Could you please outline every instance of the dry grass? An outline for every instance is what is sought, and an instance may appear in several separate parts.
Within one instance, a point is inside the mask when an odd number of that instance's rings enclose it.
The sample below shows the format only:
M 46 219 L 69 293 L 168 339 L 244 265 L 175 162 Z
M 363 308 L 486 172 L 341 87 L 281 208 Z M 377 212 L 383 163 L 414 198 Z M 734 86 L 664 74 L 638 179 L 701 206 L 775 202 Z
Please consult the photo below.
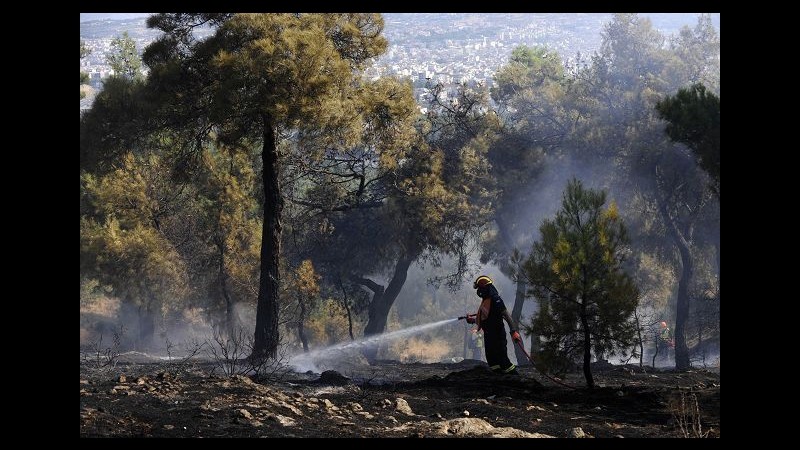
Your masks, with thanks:
M 438 362 L 451 353 L 451 350 L 446 341 L 438 339 L 425 339 L 412 337 L 406 340 L 400 340 L 391 345 L 391 352 L 402 362 L 418 362 L 429 363 Z
M 116 318 L 120 308 L 120 300 L 115 298 L 100 297 L 86 302 L 81 302 L 80 311 L 81 314 L 92 314 L 109 318 L 110 319 Z
M 706 438 L 709 434 L 709 430 L 703 431 L 699 405 L 696 394 L 691 392 L 681 392 L 679 398 L 674 399 L 670 404 L 670 408 L 674 421 L 679 426 L 682 436 L 686 438 Z

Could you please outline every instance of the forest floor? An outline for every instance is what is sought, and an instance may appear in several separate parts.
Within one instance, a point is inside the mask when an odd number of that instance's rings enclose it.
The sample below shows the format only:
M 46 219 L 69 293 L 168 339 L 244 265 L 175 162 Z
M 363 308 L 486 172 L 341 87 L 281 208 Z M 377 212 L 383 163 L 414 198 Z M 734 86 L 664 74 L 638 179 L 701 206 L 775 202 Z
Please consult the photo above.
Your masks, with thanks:
M 161 362 L 147 358 L 119 358 L 115 364 L 100 368 L 96 361 L 82 360 L 80 368 L 80 437 L 539 437 L 675 437 L 720 436 L 720 370 L 695 369 L 684 372 L 626 365 L 595 364 L 593 371 L 596 388 L 586 389 L 582 373 L 568 374 L 563 381 L 579 388 L 572 389 L 553 383 L 529 366 L 519 368 L 520 376 L 494 375 L 483 362 L 468 359 L 457 363 L 407 364 L 391 361 L 352 367 L 339 372 L 309 373 L 273 373 L 271 377 L 223 376 L 212 362 Z

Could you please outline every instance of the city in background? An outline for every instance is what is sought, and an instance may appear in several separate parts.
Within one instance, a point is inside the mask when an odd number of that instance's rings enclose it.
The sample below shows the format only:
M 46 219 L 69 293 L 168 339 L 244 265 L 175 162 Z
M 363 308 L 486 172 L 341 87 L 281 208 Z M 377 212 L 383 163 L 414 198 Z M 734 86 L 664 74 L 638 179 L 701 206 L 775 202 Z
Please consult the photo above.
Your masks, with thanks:
M 590 13 L 385 13 L 385 34 L 389 42 L 389 48 L 364 75 L 373 79 L 389 74 L 407 77 L 413 81 L 415 98 L 422 104 L 429 92 L 428 86 L 437 82 L 445 86 L 440 95 L 445 98 L 454 94 L 457 86 L 463 83 L 470 85 L 481 83 L 492 87 L 494 73 L 507 62 L 513 49 L 519 45 L 544 46 L 558 53 L 567 64 L 575 64 L 590 57 L 600 47 L 602 26 L 611 19 L 612 14 Z M 90 89 L 86 98 L 81 99 L 81 110 L 90 108 L 95 93 L 102 87 L 103 80 L 113 72 L 106 62 L 106 55 L 111 49 L 111 41 L 125 32 L 135 41 L 140 54 L 147 45 L 157 38 L 159 31 L 148 29 L 145 22 L 148 15 L 132 13 L 119 14 L 81 13 L 80 38 L 92 52 L 80 61 L 80 70 L 89 74 Z M 655 27 L 668 36 L 677 34 L 682 26 L 695 26 L 698 14 L 688 13 L 645 13 Z M 720 13 L 711 14 L 712 21 L 719 32 Z

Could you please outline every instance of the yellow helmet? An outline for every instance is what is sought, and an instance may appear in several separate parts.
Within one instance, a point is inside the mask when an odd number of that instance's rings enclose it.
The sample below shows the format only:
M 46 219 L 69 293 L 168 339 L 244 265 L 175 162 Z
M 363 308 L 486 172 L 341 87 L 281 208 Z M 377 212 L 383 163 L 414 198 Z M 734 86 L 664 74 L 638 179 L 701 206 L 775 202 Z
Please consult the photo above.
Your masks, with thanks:
M 491 279 L 487 276 L 486 275 L 482 275 L 477 278 L 473 284 L 473 289 L 477 289 L 493 283 Z

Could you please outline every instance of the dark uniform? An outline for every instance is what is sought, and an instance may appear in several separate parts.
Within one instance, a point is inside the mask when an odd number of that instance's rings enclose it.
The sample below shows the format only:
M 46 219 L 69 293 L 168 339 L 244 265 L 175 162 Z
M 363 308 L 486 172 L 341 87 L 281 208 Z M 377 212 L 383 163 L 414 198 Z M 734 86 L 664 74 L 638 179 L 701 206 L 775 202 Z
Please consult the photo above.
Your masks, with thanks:
M 491 283 L 479 288 L 477 293 L 483 299 L 477 315 L 478 328 L 483 330 L 486 360 L 492 370 L 497 372 L 510 373 L 515 370 L 515 365 L 511 363 L 507 355 L 507 342 L 502 313 L 506 311 L 506 307 L 497 290 Z

